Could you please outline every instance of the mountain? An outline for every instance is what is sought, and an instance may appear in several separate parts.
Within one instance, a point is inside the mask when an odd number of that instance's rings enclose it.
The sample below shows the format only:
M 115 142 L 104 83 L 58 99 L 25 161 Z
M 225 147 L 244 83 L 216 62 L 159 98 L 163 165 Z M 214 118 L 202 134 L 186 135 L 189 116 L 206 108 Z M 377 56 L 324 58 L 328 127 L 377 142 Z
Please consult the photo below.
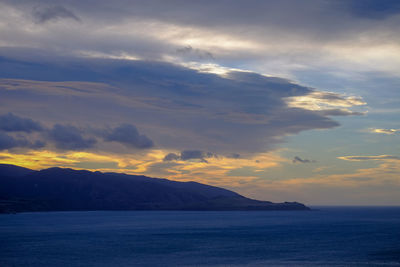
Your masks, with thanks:
M 47 211 L 107 210 L 308 210 L 309 208 L 300 203 L 294 202 L 274 203 L 267 201 L 260 201 L 247 198 L 229 190 L 195 182 L 179 182 L 163 179 L 117 173 L 107 173 L 61 168 L 52 168 L 36 171 L 12 165 L 0 164 L 0 212 Z

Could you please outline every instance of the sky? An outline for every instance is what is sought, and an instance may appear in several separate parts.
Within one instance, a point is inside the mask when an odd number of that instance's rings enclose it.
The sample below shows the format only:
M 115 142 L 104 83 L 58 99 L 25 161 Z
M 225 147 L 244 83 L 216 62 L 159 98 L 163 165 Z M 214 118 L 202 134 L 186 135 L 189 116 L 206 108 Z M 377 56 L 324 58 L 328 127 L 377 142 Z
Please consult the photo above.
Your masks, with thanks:
M 126 173 L 184 181 L 195 181 L 226 188 L 252 198 L 274 201 L 297 201 L 310 205 L 400 205 L 400 2 L 395 0 L 278 0 L 261 1 L 249 0 L 178 1 L 173 0 L 127 1 L 73 1 L 43 0 L 32 1 L 0 0 L 0 144 L 0 163 L 13 164 L 38 170 L 51 167 L 62 167 Z

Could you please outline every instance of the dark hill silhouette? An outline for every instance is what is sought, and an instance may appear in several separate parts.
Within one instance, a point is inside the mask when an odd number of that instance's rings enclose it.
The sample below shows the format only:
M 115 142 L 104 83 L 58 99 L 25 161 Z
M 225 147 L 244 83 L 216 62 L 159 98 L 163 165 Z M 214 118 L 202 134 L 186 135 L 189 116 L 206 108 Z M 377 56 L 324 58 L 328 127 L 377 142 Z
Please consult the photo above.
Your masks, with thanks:
M 129 175 L 118 173 L 107 173 L 59 168 L 52 168 L 36 171 L 12 165 L 0 164 L 0 212 L 43 211 L 109 210 L 308 210 L 303 204 L 295 202 L 275 203 L 250 199 L 228 190 L 195 182 L 178 182 L 165 179 L 151 178 L 144 176 Z
M 35 171 L 30 169 L 18 166 L 6 164 L 0 164 L 0 173 L 1 177 L 6 176 L 10 177 L 14 177 L 23 176 Z

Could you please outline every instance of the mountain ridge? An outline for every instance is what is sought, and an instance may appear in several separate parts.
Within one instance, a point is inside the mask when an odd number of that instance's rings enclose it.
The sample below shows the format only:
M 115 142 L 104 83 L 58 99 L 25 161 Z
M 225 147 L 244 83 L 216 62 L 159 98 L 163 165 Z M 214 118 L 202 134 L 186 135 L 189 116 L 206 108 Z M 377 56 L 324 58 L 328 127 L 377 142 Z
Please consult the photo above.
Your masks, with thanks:
M 310 210 L 304 204 L 293 202 L 276 203 L 251 199 L 229 190 L 222 188 L 191 181 L 187 182 L 179 182 L 166 179 L 120 173 L 103 172 L 54 167 L 37 171 L 13 165 L 0 164 L 0 213 L 32 211 L 65 211 L 88 210 Z

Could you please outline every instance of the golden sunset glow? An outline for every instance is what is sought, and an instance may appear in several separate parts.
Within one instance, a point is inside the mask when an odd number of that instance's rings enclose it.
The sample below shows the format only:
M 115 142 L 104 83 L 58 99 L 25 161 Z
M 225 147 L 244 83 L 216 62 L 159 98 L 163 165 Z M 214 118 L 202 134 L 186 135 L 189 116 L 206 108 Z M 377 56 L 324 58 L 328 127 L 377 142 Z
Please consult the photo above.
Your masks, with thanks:
M 262 153 L 254 156 L 248 159 L 234 159 L 221 156 L 207 159 L 207 163 L 196 160 L 185 161 L 179 160 L 169 164 L 162 159 L 170 152 L 159 150 L 152 150 L 144 155 L 137 155 L 99 154 L 87 152 L 54 152 L 46 150 L 42 151 L 36 151 L 32 150 L 20 154 L 4 152 L 0 153 L 0 163 L 7 164 L 12 164 L 37 170 L 52 167 L 61 167 L 79 169 L 86 169 L 94 171 L 112 172 L 116 172 L 157 177 L 161 172 L 163 177 L 175 180 L 190 181 L 195 175 L 197 181 L 224 186 L 235 184 L 243 180 L 249 181 L 255 179 L 255 177 L 226 177 L 227 172 L 238 168 L 249 167 L 254 168 L 254 171 L 263 171 L 269 168 L 275 167 L 288 160 L 272 153 Z M 168 165 L 160 170 L 154 169 L 154 165 Z M 115 167 L 103 167 L 111 164 L 115 165 Z M 232 179 L 238 180 L 234 183 Z
M 400 90 L 400 18 L 396 1 L 249 1 L 183 2 L 179 4 L 162 1 L 124 2 L 90 4 L 85 1 L 6 1 L 0 1 L 0 123 L 0 163 L 17 165 L 37 170 L 54 167 L 123 173 L 184 181 L 193 181 L 224 187 L 262 200 L 281 201 L 289 199 L 311 203 L 369 204 L 370 197 L 375 205 L 400 204 L 400 195 L 393 194 L 392 188 L 400 189 L 395 181 L 400 157 Z

